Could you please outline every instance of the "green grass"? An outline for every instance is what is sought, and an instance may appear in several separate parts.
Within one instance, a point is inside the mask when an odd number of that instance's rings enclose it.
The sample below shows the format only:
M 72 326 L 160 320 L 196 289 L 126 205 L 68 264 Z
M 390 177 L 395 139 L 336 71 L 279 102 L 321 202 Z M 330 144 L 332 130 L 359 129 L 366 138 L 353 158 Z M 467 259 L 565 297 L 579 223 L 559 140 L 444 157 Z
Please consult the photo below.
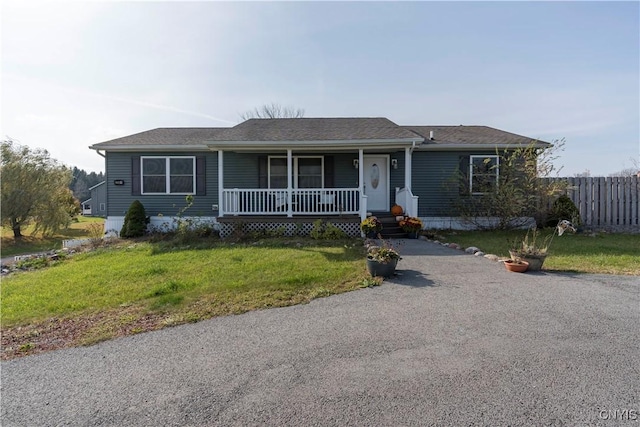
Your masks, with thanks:
M 29 226 L 22 230 L 23 238 L 18 240 L 14 240 L 12 230 L 7 227 L 2 227 L 2 232 L 0 238 L 0 249 L 2 257 L 7 257 L 16 255 L 40 252 L 56 249 L 60 249 L 63 240 L 72 239 L 77 239 L 90 237 L 87 228 L 91 223 L 104 223 L 104 219 L 96 217 L 89 217 L 79 216 L 78 222 L 74 222 L 69 228 L 61 230 L 52 236 L 44 237 L 39 234 L 33 234 L 33 226 Z
M 214 247 L 177 249 L 146 242 L 132 244 L 121 249 L 109 248 L 74 256 L 62 263 L 43 270 L 14 274 L 3 279 L 1 292 L 2 328 L 41 322 L 51 318 L 68 318 L 118 310 L 124 307 L 140 316 L 152 313 L 170 314 L 175 318 L 187 318 L 192 320 L 268 307 L 289 305 L 308 301 L 314 298 L 351 290 L 361 286 L 366 276 L 362 245 L 354 241 L 324 243 L 308 240 L 288 241 L 267 241 L 260 244 L 241 244 L 217 243 Z
M 549 254 L 544 263 L 543 269 L 548 270 L 565 271 L 583 273 L 600 273 L 609 274 L 640 275 L 640 235 L 624 234 L 608 234 L 600 233 L 594 236 L 587 234 L 576 234 L 566 233 L 562 236 L 555 235 L 549 249 Z M 516 238 L 523 238 L 526 231 L 478 231 L 474 232 L 437 232 L 448 242 L 454 242 L 464 247 L 476 246 L 486 253 L 491 253 L 501 256 L 508 257 L 510 243 Z M 542 238 L 552 233 L 553 229 L 546 229 L 541 231 Z

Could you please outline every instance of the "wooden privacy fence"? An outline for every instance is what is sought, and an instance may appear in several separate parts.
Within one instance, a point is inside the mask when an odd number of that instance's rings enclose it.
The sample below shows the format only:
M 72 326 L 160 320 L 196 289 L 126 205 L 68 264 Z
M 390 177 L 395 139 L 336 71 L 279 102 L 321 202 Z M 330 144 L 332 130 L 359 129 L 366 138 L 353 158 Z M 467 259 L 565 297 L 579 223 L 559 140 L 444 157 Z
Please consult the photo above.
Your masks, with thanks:
M 561 179 L 569 183 L 567 194 L 578 208 L 580 213 L 582 222 L 586 226 L 616 229 L 630 229 L 640 227 L 640 177 L 570 177 Z

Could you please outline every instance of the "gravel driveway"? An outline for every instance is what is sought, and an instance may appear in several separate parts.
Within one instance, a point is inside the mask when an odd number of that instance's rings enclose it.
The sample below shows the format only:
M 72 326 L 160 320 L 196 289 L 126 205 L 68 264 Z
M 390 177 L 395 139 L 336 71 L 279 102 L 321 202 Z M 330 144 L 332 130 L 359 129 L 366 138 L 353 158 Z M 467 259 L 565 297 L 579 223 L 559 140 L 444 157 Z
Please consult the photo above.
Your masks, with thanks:
M 79 425 L 173 426 L 227 425 L 470 425 L 512 426 L 640 425 L 640 277 L 535 273 L 520 274 L 505 272 L 503 265 L 424 241 L 403 241 L 400 276 L 377 287 L 316 300 L 310 304 L 230 316 L 102 343 L 91 347 L 62 350 L 2 363 L 2 426 Z

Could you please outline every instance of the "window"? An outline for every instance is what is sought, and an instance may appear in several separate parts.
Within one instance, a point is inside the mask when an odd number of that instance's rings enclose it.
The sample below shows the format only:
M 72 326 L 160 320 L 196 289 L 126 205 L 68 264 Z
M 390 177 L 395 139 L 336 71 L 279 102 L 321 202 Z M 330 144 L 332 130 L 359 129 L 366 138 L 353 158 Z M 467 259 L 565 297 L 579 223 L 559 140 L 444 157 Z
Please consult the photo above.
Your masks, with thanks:
M 193 194 L 195 191 L 195 157 L 141 157 L 142 194 Z
M 99 211 L 105 211 L 106 209 L 106 204 L 104 203 L 100 203 L 99 206 Z
M 297 156 L 292 158 L 294 174 L 293 175 L 293 188 L 322 188 L 324 181 L 324 170 L 323 157 L 307 157 Z M 287 188 L 287 157 L 273 156 L 269 158 L 269 188 Z
M 482 194 L 494 191 L 498 184 L 499 172 L 499 156 L 470 156 L 469 171 L 470 169 L 469 180 L 470 189 L 472 194 Z

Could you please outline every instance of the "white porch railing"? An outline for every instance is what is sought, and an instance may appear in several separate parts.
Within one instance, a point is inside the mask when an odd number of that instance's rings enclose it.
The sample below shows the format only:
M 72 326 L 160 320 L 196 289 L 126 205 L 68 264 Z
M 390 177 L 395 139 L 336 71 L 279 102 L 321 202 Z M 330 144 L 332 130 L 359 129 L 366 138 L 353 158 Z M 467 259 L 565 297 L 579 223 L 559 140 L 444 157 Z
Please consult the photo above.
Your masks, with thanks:
M 276 214 L 287 215 L 321 215 L 356 214 L 360 212 L 360 194 L 358 189 L 294 189 L 290 191 L 286 189 L 223 189 L 220 210 L 221 216 L 228 215 L 272 215 Z
M 418 217 L 418 196 L 413 195 L 410 189 L 405 187 L 401 189 L 396 187 L 396 192 L 395 203 L 403 207 L 404 211 L 407 216 Z

